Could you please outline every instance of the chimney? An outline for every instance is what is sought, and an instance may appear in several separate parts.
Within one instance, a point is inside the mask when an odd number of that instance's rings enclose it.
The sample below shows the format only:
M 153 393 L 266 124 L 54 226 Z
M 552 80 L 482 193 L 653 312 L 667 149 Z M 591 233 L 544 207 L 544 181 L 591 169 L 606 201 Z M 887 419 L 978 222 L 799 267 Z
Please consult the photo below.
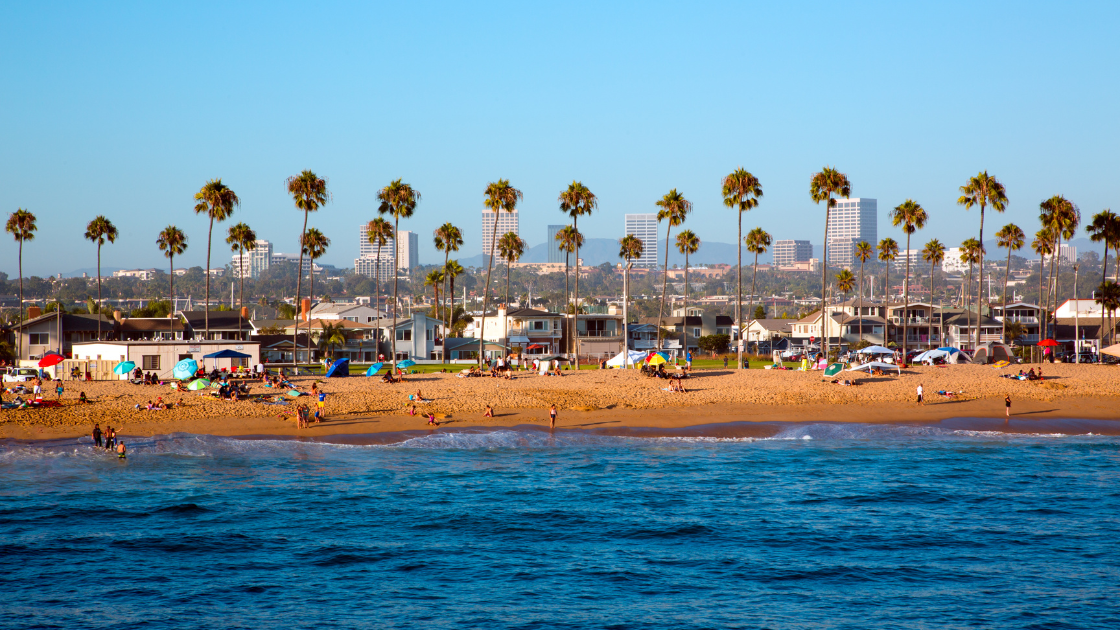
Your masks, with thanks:
M 37 318 L 41 316 L 41 308 L 36 305 L 32 305 L 28 307 L 28 318 L 33 319 Z
M 617 304 L 610 304 L 608 307 L 608 314 L 614 316 L 619 315 L 619 309 Z

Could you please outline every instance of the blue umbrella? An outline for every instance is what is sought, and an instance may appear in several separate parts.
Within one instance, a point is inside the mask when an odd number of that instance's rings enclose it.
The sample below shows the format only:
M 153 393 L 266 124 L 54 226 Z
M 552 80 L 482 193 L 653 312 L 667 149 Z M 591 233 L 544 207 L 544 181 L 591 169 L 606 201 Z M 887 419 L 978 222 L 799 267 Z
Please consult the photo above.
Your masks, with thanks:
M 114 374 L 123 375 L 130 373 L 136 366 L 135 362 L 129 361 L 125 361 L 116 365 L 113 370 Z
M 371 365 L 367 370 L 365 374 L 367 376 L 375 376 L 379 370 L 383 367 L 383 362 L 379 362 Z
M 416 365 L 415 361 L 410 359 L 406 359 L 406 360 L 399 362 L 397 365 L 398 368 L 408 368 Z
M 181 380 L 190 378 L 198 371 L 198 365 L 196 361 L 192 359 L 183 359 L 176 364 L 173 369 L 173 377 Z

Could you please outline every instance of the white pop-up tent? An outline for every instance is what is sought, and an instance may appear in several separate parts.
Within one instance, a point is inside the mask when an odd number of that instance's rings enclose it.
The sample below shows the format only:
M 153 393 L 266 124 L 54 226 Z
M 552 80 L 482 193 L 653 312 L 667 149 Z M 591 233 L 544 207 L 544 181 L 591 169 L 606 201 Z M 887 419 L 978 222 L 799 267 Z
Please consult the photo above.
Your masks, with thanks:
M 633 350 L 629 350 L 629 367 L 640 367 L 648 353 Z M 607 367 L 618 368 L 625 367 L 626 357 L 625 350 L 606 362 Z

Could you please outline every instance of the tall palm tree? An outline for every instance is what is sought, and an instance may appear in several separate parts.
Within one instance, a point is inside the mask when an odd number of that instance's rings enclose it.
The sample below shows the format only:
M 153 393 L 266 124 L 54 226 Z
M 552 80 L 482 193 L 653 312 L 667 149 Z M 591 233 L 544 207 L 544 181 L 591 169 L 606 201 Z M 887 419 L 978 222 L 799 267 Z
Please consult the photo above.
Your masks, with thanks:
M 754 309 L 753 298 L 756 294 L 757 266 L 757 262 L 759 254 L 765 253 L 772 242 L 771 235 L 758 226 L 749 232 L 745 239 L 745 244 L 748 251 L 754 254 L 754 262 L 752 272 L 752 286 L 750 306 L 748 311 L 747 328 L 750 326 L 754 313 Z M 740 328 L 740 337 L 742 340 L 745 328 Z
M 345 336 L 345 328 L 343 322 L 330 323 L 319 320 L 321 330 L 316 334 L 317 340 L 317 346 L 322 354 L 329 354 L 333 358 L 335 348 L 344 346 L 347 340 Z
M 1043 279 L 1046 257 L 1052 254 L 1054 243 L 1054 238 L 1050 230 L 1045 227 L 1037 231 L 1031 245 L 1033 251 L 1039 255 L 1039 268 L 1038 303 L 1040 310 L 1041 319 L 1040 324 L 1040 335 L 1045 336 L 1043 329 L 1049 316 L 1045 312 L 1048 307 L 1044 306 L 1043 289 Z
M 578 218 L 582 215 L 590 215 L 598 206 L 597 198 L 582 182 L 574 181 L 558 196 L 559 209 L 573 219 L 573 228 L 578 231 Z M 571 331 L 573 338 L 579 311 L 579 268 L 580 264 L 579 249 L 580 243 L 577 243 L 575 254 L 576 262 L 575 284 L 576 316 L 571 321 Z M 575 357 L 577 370 L 579 363 L 578 350 Z
M 180 229 L 173 225 L 169 225 L 161 231 L 157 238 L 157 244 L 159 248 L 169 260 L 169 294 L 171 306 L 170 311 L 170 328 L 172 339 L 174 339 L 175 307 L 175 301 L 173 283 L 175 274 L 173 260 L 175 256 L 183 254 L 188 246 L 188 238 Z
M 1094 215 L 1091 222 L 1086 226 L 1086 230 L 1092 242 L 1103 242 L 1105 246 L 1102 267 L 1102 287 L 1107 279 L 1108 252 L 1110 247 L 1120 246 L 1120 217 L 1108 208 Z M 1104 348 L 1104 326 L 1099 327 L 1099 347 Z M 1102 312 L 1102 325 L 1104 321 Z M 1120 263 L 1117 268 L 1120 269 Z
M 105 242 L 114 243 L 118 235 L 118 230 L 105 216 L 99 215 L 86 226 L 85 238 L 97 244 L 98 303 L 98 340 L 101 340 L 101 312 L 103 308 L 102 299 L 100 266 L 101 258 L 101 247 Z
M 666 238 L 663 283 L 663 293 L 659 313 L 656 345 L 656 349 L 660 349 L 663 315 L 664 308 L 667 295 L 667 283 L 668 251 L 670 240 L 671 227 L 681 225 L 692 208 L 692 203 L 686 199 L 674 188 L 655 203 L 659 209 L 657 215 L 658 222 L 667 221 L 667 234 Z
M 967 330 L 971 335 L 971 286 L 972 274 L 974 266 L 981 260 L 983 248 L 980 241 L 975 238 L 970 238 L 961 243 L 961 261 L 969 264 L 969 270 L 966 293 L 968 297 L 965 301 Z M 982 314 L 978 312 L 978 323 L 975 344 L 973 347 L 974 352 L 979 346 L 980 342 L 980 336 L 979 331 L 981 327 L 982 318 Z
M 449 258 L 449 253 L 458 251 L 464 243 L 460 229 L 449 222 L 447 222 L 433 232 L 434 241 L 437 251 L 442 251 L 445 255 L 444 267 L 446 268 Z M 447 323 L 447 330 L 449 333 L 451 326 L 451 313 L 452 309 L 449 306 L 446 311 Z M 453 303 L 453 293 L 449 287 L 444 296 Z M 444 357 L 445 364 L 448 359 L 445 352 Z M 439 312 L 437 304 L 437 313 Z M 444 319 L 440 316 L 441 321 Z
M 1007 296 L 1007 289 L 1009 277 L 1010 263 L 1012 252 L 1020 250 L 1025 245 L 1025 235 L 1021 228 L 1011 222 L 996 232 L 997 245 L 1007 249 L 1008 251 L 1003 288 L 1003 297 L 1002 301 L 1003 309 L 1003 315 L 1001 337 L 1006 340 L 1006 335 L 1007 313 L 1006 308 L 1008 303 Z
M 931 266 L 930 283 L 931 310 L 934 299 L 934 287 L 936 267 L 944 261 L 946 247 L 937 239 L 932 239 L 927 243 L 922 251 L 922 257 L 925 262 L 929 262 Z M 934 347 L 932 341 L 932 315 L 931 317 L 929 327 L 928 335 L 930 346 Z
M 485 326 L 485 319 L 489 296 L 494 254 L 498 238 L 497 233 L 498 220 L 502 211 L 509 213 L 514 211 L 518 202 L 523 198 L 522 192 L 511 186 L 509 180 L 500 179 L 496 182 L 490 182 L 484 192 L 484 207 L 494 213 L 494 220 L 491 238 L 491 247 L 487 258 L 488 266 L 486 282 L 484 289 L 484 301 L 480 324 L 478 357 L 479 365 L 484 362 Z
M 454 327 L 454 323 L 453 319 L 454 313 L 454 286 L 455 278 L 464 273 L 464 269 L 457 260 L 452 259 L 447 261 L 442 270 L 444 275 L 448 279 L 449 293 L 449 314 L 448 316 L 450 324 L 445 334 L 445 339 L 452 336 L 452 331 Z M 446 341 L 444 347 L 445 349 L 444 354 L 446 360 Z
M 837 290 L 844 294 L 846 294 L 852 290 L 856 284 L 856 279 L 849 269 L 844 268 L 840 270 L 835 276 Z
M 911 199 L 907 199 L 888 213 L 894 227 L 901 226 L 906 236 L 906 275 L 904 281 L 903 330 L 903 358 L 907 358 L 908 308 L 908 293 L 910 269 L 910 245 L 911 235 L 916 231 L 923 228 L 928 218 L 927 212 L 916 202 Z
M 897 243 L 893 238 L 888 238 L 881 239 L 878 245 L 878 260 L 884 263 L 884 281 L 883 296 L 884 304 L 888 304 L 890 295 L 889 282 L 889 277 L 890 265 L 897 257 L 899 250 Z
M 444 275 L 442 271 L 438 269 L 432 269 L 427 275 L 424 281 L 424 285 L 433 288 L 433 311 L 437 313 L 439 306 L 439 301 L 440 289 L 444 282 Z
M 35 214 L 20 208 L 15 212 L 11 213 L 6 223 L 6 232 L 10 233 L 19 244 L 18 259 L 19 287 L 20 302 L 18 320 L 22 324 L 23 319 L 23 302 L 24 296 L 22 266 L 22 249 L 24 242 L 33 240 L 37 229 Z M 18 335 L 17 360 L 22 356 L 22 345 L 23 331 Z
M 1112 317 L 1116 310 L 1120 308 L 1120 285 L 1115 282 L 1106 280 L 1097 288 L 1096 293 L 1095 302 L 1101 305 L 1102 309 L 1102 329 L 1104 326 L 1105 318 L 1105 314 L 1108 313 L 1108 325 L 1111 338 L 1110 343 L 1115 343 L 1115 335 Z
M 205 339 L 209 341 L 209 315 L 210 307 L 209 298 L 211 249 L 213 225 L 215 221 L 221 222 L 229 218 L 240 203 L 238 196 L 218 178 L 208 181 L 194 196 L 196 214 L 206 214 L 209 219 L 205 289 L 206 304 L 204 313 L 205 325 Z
M 978 205 L 980 209 L 980 225 L 978 241 L 981 244 L 978 261 L 981 277 L 983 273 L 983 242 L 984 210 L 988 206 L 1001 213 L 1005 210 L 1008 203 L 1005 186 L 984 170 L 972 178 L 958 190 L 962 193 L 957 203 L 964 206 L 966 210 Z M 978 316 L 982 316 L 982 291 L 978 291 L 977 300 L 977 308 Z M 976 332 L 976 347 L 979 347 L 980 333 L 980 325 Z
M 826 167 L 811 177 L 810 188 L 811 199 L 816 203 L 826 202 L 826 216 L 824 238 L 824 249 L 822 257 L 821 271 L 822 352 L 827 359 L 828 353 L 828 337 L 825 325 L 827 321 L 827 279 L 828 257 L 828 226 L 831 209 L 836 205 L 835 195 L 845 198 L 850 198 L 850 181 L 846 175 L 831 167 Z
M 756 207 L 763 194 L 762 188 L 758 179 L 744 169 L 740 167 L 723 179 L 722 190 L 724 205 L 730 208 L 737 208 L 738 228 L 738 238 L 737 243 L 743 243 L 742 226 L 742 217 L 744 213 Z M 744 329 L 741 309 L 742 277 L 742 249 L 741 245 L 737 249 L 737 295 L 735 321 L 740 331 L 740 339 L 744 339 Z M 738 351 L 738 358 L 737 369 L 743 368 L 741 347 Z
M 245 270 L 244 263 L 244 252 L 256 250 L 256 233 L 246 224 L 242 222 L 229 228 L 226 242 L 231 245 L 231 251 L 239 254 L 239 306 L 238 310 L 239 320 L 238 334 L 241 339 L 242 325 L 241 312 L 244 307 L 244 297 L 243 290 Z
M 875 253 L 875 247 L 866 241 L 861 241 L 856 244 L 854 251 L 855 258 L 860 261 L 859 292 L 857 311 L 859 318 L 858 322 L 859 330 L 859 339 L 862 344 L 863 340 L 862 315 L 862 300 L 864 293 L 864 271 L 865 263 L 873 257 Z
M 298 175 L 289 177 L 286 181 L 287 192 L 292 196 L 296 208 L 303 212 L 303 224 L 300 237 L 300 255 L 297 270 L 297 288 L 294 304 L 296 312 L 295 324 L 293 334 L 293 365 L 297 367 L 297 343 L 299 324 L 299 315 L 301 310 L 303 247 L 304 237 L 307 231 L 308 216 L 310 212 L 315 212 L 331 200 L 331 195 L 328 189 L 328 180 L 320 177 L 310 170 L 304 170 Z M 310 313 L 308 313 L 308 336 L 310 340 Z M 310 352 L 307 359 L 310 360 Z
M 1062 238 L 1071 239 L 1074 235 L 1080 223 L 1080 212 L 1076 205 L 1058 194 L 1040 203 L 1040 220 L 1043 225 L 1048 228 L 1057 241 L 1052 256 L 1054 263 L 1051 268 L 1053 275 L 1053 289 L 1050 293 L 1054 306 L 1050 313 L 1056 312 L 1060 282 L 1061 242 Z
M 507 263 L 506 276 L 506 287 L 504 299 L 508 310 L 509 307 L 509 295 L 510 267 L 513 262 L 517 262 L 524 253 L 525 245 L 524 241 L 514 232 L 508 232 L 501 237 L 497 245 L 499 252 L 499 256 Z
M 576 251 L 583 244 L 583 235 L 576 230 L 574 226 L 570 225 L 563 228 L 557 232 L 555 238 L 559 243 L 558 248 L 565 253 L 565 298 L 566 302 L 565 313 L 568 313 L 571 307 L 571 300 L 569 290 L 569 273 L 570 257 L 571 253 Z M 565 352 L 570 355 L 571 351 L 571 335 L 567 335 L 568 338 Z M 575 311 L 578 316 L 578 309 Z
M 628 322 L 629 284 L 630 273 L 633 264 L 633 260 L 641 258 L 644 248 L 642 240 L 632 234 L 628 234 L 619 241 L 620 248 L 619 257 L 626 260 L 626 264 L 624 280 L 624 307 L 623 311 L 624 325 L 624 341 L 622 345 L 622 352 L 624 352 L 624 368 L 628 368 L 630 364 L 629 357 L 629 329 Z
M 330 239 L 316 228 L 311 228 L 306 230 L 303 236 L 301 250 L 301 257 L 306 254 L 310 259 L 310 281 L 309 302 L 313 303 L 314 297 L 314 272 L 315 260 L 323 256 L 330 245 Z M 310 361 L 311 353 L 311 341 L 309 333 L 308 340 L 308 358 Z M 310 333 L 310 308 L 309 306 L 308 319 L 308 325 Z
M 695 253 L 701 244 L 700 239 L 690 230 L 684 230 L 677 235 L 676 243 L 678 251 L 685 256 L 685 266 L 684 315 L 682 318 L 684 331 L 683 344 L 683 351 L 688 354 L 688 346 L 687 308 L 689 293 L 689 255 Z
M 368 242 L 377 246 L 377 251 L 375 262 L 375 310 L 376 326 L 375 333 L 376 345 L 375 354 L 380 354 L 380 301 L 379 290 L 381 249 L 388 241 L 394 237 L 392 224 L 380 216 L 368 222 L 366 231 Z

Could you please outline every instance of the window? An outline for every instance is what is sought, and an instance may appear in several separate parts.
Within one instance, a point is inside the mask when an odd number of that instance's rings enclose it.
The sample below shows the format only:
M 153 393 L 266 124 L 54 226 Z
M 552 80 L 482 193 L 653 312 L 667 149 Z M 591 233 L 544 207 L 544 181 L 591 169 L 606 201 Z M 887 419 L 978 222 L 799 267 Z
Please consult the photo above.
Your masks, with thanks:
M 29 345 L 49 345 L 49 333 L 29 333 Z
M 543 321 L 531 321 L 531 330 L 545 330 L 547 322 Z
M 407 352 L 400 352 L 396 353 L 396 360 L 399 361 L 407 360 L 409 357 L 409 353 Z
M 193 358 L 191 354 L 179 354 L 178 357 L 178 361 L 180 361 Z
M 375 321 L 375 317 L 369 316 L 367 316 L 367 322 L 365 323 L 374 323 Z
M 411 329 L 403 330 L 396 330 L 396 339 L 399 341 L 412 341 L 412 333 Z
M 356 322 L 354 323 L 358 322 L 358 318 L 356 317 L 344 317 L 343 319 L 347 321 Z
M 431 340 L 433 339 L 433 329 L 427 327 L 426 332 L 426 340 L 430 341 Z
M 160 369 L 160 355 L 142 355 L 142 370 L 147 371 Z
M 701 329 L 699 328 L 694 328 L 693 331 L 693 337 L 697 337 L 701 336 Z

